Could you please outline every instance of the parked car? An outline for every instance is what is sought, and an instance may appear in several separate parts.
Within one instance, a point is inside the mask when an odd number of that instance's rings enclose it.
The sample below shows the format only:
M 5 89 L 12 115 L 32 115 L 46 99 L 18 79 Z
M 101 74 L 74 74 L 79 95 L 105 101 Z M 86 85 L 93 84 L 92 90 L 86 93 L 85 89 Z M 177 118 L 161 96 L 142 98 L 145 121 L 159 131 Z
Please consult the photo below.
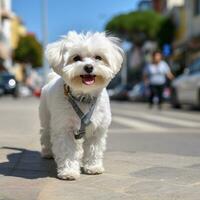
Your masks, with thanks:
M 128 91 L 130 91 L 131 87 L 128 85 L 119 85 L 113 89 L 108 89 L 108 93 L 110 97 L 110 99 L 115 100 L 119 100 L 123 101 L 128 100 Z
M 11 74 L 7 72 L 1 72 L 0 75 L 0 95 L 10 94 L 14 97 L 17 97 L 18 95 L 18 87 L 17 82 L 14 76 Z
M 143 82 L 141 82 L 133 86 L 133 88 L 128 92 L 128 96 L 129 100 L 134 101 L 146 102 L 148 98 L 149 92 L 148 86 L 147 88 Z
M 172 95 L 171 100 L 173 107 L 177 107 L 177 108 L 184 104 L 187 104 L 200 107 L 200 59 L 197 59 L 190 65 L 183 75 L 180 76 L 173 81 L 172 86 Z

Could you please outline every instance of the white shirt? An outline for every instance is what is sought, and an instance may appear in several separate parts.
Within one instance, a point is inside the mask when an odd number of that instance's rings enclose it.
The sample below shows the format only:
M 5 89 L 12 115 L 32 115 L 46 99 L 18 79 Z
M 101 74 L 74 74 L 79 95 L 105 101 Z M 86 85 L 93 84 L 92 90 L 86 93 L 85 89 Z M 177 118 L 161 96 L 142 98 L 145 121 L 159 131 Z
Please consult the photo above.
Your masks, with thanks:
M 157 64 L 153 64 L 153 63 L 148 65 L 145 71 L 145 72 L 149 79 L 150 84 L 157 85 L 161 85 L 165 84 L 166 80 L 166 75 L 170 70 L 169 66 L 168 65 L 165 61 L 161 61 Z

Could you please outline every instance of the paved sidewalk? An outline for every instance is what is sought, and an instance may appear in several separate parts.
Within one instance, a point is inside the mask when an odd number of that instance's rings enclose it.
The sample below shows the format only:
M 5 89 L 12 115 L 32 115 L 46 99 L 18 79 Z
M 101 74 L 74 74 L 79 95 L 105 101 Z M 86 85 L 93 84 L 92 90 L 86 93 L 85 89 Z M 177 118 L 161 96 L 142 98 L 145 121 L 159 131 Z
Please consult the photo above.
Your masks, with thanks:
M 151 151 L 133 151 L 123 150 L 120 143 L 128 143 L 129 137 L 133 140 L 132 133 L 128 132 L 120 133 L 111 132 L 108 141 L 108 150 L 105 155 L 105 164 L 106 172 L 102 175 L 81 175 L 80 179 L 76 181 L 63 181 L 56 178 L 55 164 L 53 160 L 42 160 L 39 153 L 40 148 L 39 143 L 37 108 L 38 101 L 33 99 L 25 99 L 17 101 L 10 99 L 0 99 L 0 190 L 0 200 L 95 200 L 155 200 L 200 200 L 200 156 L 190 156 L 167 153 L 159 153 Z M 199 134 L 195 132 L 195 137 L 199 140 Z

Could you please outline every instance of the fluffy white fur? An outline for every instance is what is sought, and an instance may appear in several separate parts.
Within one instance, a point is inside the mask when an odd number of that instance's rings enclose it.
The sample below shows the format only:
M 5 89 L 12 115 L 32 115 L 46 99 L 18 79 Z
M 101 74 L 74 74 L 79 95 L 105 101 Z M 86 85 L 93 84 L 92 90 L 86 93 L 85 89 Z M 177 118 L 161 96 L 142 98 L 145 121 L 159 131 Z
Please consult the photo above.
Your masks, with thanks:
M 104 33 L 93 33 L 79 34 L 75 32 L 70 32 L 59 41 L 48 45 L 46 51 L 46 56 L 50 65 L 57 74 L 46 84 L 42 90 L 41 100 L 39 109 L 41 125 L 41 134 L 42 156 L 47 158 L 54 157 L 57 165 L 57 169 L 58 177 L 62 179 L 73 180 L 80 176 L 80 168 L 83 167 L 84 172 L 88 174 L 98 174 L 103 173 L 104 169 L 102 160 L 106 145 L 106 139 L 108 128 L 111 122 L 111 115 L 109 98 L 105 88 L 121 67 L 123 59 L 123 53 L 121 49 L 118 45 L 118 39 L 114 37 L 108 36 Z M 92 123 L 87 127 L 85 136 L 82 139 L 76 140 L 73 133 L 80 129 L 80 120 L 65 96 L 63 87 L 65 82 L 69 86 L 74 96 L 87 95 L 98 97 L 95 109 L 91 119 Z M 95 83 L 91 85 L 84 84 L 80 76 L 85 74 L 84 65 L 91 64 L 94 68 L 92 74 L 95 75 Z M 79 103 L 80 108 L 86 113 L 90 105 L 82 103 Z M 80 62 L 73 60 L 78 54 L 81 58 Z M 101 60 L 95 58 L 100 55 Z

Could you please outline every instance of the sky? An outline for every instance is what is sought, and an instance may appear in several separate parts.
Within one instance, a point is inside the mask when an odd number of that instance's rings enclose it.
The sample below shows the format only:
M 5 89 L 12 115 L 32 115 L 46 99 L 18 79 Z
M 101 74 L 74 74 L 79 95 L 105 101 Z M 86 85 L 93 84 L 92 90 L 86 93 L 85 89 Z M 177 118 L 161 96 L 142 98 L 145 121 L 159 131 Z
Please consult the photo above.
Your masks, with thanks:
M 136 9 L 139 0 L 48 0 L 48 43 L 57 40 L 59 36 L 64 35 L 71 30 L 75 30 L 79 32 L 84 31 L 103 31 L 106 23 L 114 16 L 122 13 L 132 11 Z M 22 20 L 26 26 L 29 32 L 34 32 L 39 40 L 42 40 L 42 10 L 41 8 L 42 0 L 12 0 L 12 8 L 15 13 L 20 16 Z

